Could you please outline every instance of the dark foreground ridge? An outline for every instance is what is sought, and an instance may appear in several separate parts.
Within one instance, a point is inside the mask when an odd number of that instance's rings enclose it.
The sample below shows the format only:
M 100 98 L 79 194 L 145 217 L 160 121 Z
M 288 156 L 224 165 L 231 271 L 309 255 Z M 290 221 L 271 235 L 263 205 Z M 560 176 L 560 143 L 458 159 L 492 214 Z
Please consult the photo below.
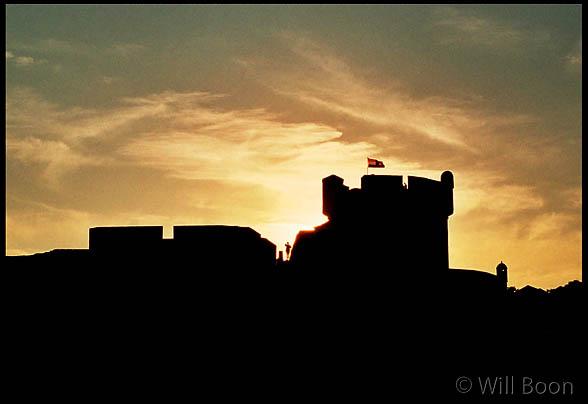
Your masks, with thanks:
M 446 170 L 439 181 L 411 176 L 404 185 L 401 176 L 363 175 L 360 189 L 349 189 L 337 175 L 323 179 L 323 212 L 330 220 L 311 231 L 298 232 L 289 261 L 276 256 L 276 246 L 251 228 L 232 226 L 174 226 L 174 238 L 164 239 L 162 226 L 100 227 L 89 229 L 89 249 L 57 251 L 7 259 L 19 298 L 15 305 L 28 313 L 19 319 L 34 330 L 21 336 L 32 346 L 61 347 L 65 338 L 96 362 L 112 355 L 129 355 L 134 364 L 164 360 L 158 356 L 163 348 L 169 357 L 192 357 L 195 353 L 211 372 L 220 372 L 227 360 L 243 372 L 248 364 L 260 362 L 267 368 L 296 373 L 298 379 L 271 378 L 272 383 L 303 379 L 312 384 L 322 377 L 335 378 L 335 389 L 351 390 L 350 381 L 415 390 L 424 395 L 447 391 L 454 393 L 453 376 L 481 371 L 504 375 L 517 371 L 566 375 L 579 363 L 582 336 L 581 311 L 582 282 L 575 281 L 553 290 L 508 288 L 508 267 L 501 261 L 495 273 L 449 268 L 448 219 L 453 213 L 453 174 Z M 424 368 L 428 376 L 429 390 L 421 385 Z M 389 368 L 404 369 L 400 375 L 392 373 Z M 361 389 L 364 399 L 373 392 Z

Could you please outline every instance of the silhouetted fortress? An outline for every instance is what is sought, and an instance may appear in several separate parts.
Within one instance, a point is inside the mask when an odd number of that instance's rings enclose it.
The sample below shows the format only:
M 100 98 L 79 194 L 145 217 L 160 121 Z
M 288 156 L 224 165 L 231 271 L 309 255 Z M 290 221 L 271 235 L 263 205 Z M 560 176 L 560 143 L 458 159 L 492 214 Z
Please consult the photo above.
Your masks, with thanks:
M 323 212 L 329 221 L 309 231 L 300 231 L 293 245 L 290 261 L 276 260 L 276 246 L 249 227 L 214 225 L 182 225 L 173 227 L 173 239 L 163 238 L 163 226 L 137 226 L 97 227 L 89 229 L 89 250 L 54 250 L 48 253 L 36 254 L 31 257 L 78 265 L 94 265 L 98 268 L 118 268 L 119 272 L 141 270 L 185 270 L 197 277 L 221 275 L 228 272 L 259 280 L 260 275 L 274 272 L 293 288 L 321 287 L 334 282 L 365 286 L 364 291 L 379 287 L 384 296 L 390 288 L 397 294 L 411 294 L 411 285 L 418 285 L 420 292 L 431 294 L 441 290 L 444 298 L 450 297 L 478 299 L 492 299 L 504 295 L 507 287 L 507 267 L 502 263 L 496 268 L 497 276 L 487 272 L 449 268 L 448 220 L 454 211 L 453 197 L 454 179 L 452 172 L 444 171 L 439 181 L 420 177 L 408 176 L 405 185 L 402 176 L 386 175 L 366 175 L 361 178 L 361 189 L 349 189 L 342 178 L 332 175 L 322 179 Z
M 127 359 L 129 347 L 137 346 L 137 364 L 152 360 L 153 346 L 167 350 L 179 347 L 174 356 L 182 359 L 198 345 L 198 364 L 204 352 L 210 352 L 218 364 L 218 351 L 233 354 L 230 347 L 238 347 L 256 356 L 242 362 L 246 365 L 257 361 L 256 343 L 271 344 L 272 367 L 282 347 L 298 356 L 306 351 L 323 361 L 325 349 L 333 346 L 333 365 L 350 361 L 349 347 L 359 348 L 352 356 L 377 358 L 380 363 L 396 362 L 403 353 L 410 364 L 441 364 L 435 376 L 447 371 L 447 364 L 463 361 L 510 363 L 529 342 L 536 344 L 526 351 L 544 361 L 546 356 L 560 355 L 556 348 L 580 346 L 582 285 L 580 281 L 549 293 L 529 287 L 517 291 L 507 287 L 507 266 L 500 262 L 495 273 L 449 267 L 448 223 L 453 213 L 454 176 L 446 170 L 438 180 L 409 176 L 405 185 L 401 176 L 363 175 L 360 189 L 350 189 L 340 177 L 332 175 L 322 180 L 323 212 L 329 220 L 310 231 L 299 231 L 288 262 L 276 258 L 276 246 L 249 227 L 210 225 L 173 227 L 173 238 L 163 238 L 163 226 L 96 227 L 89 229 L 89 249 L 61 250 L 10 259 L 21 286 L 16 303 L 28 307 L 28 315 L 20 316 L 26 324 L 34 324 L 28 346 L 37 346 L 46 335 L 58 335 L 57 341 L 82 341 L 75 354 L 105 346 Z M 371 382 L 387 374 L 377 367 Z M 96 336 L 96 341 L 86 341 L 83 335 Z M 361 374 L 370 367 L 360 363 Z M 60 325 L 54 320 L 64 313 Z M 304 366 L 315 362 L 304 360 Z
M 453 212 L 453 174 L 444 171 L 439 181 L 411 176 L 404 185 L 401 176 L 363 175 L 360 189 L 350 189 L 335 175 L 323 179 L 323 212 L 329 220 L 313 230 L 298 232 L 289 261 L 276 260 L 276 246 L 251 228 L 235 226 L 173 226 L 173 238 L 163 238 L 163 226 L 96 227 L 89 229 L 89 249 L 60 250 L 9 259 L 17 279 L 5 283 L 15 294 L 8 299 L 10 316 L 15 307 L 25 308 L 25 313 L 16 312 L 20 322 L 10 328 L 25 343 L 23 351 L 34 353 L 25 362 L 41 374 L 55 373 L 55 364 L 66 364 L 78 372 L 80 362 L 95 368 L 124 369 L 119 379 L 127 383 L 130 362 L 152 374 L 155 368 L 170 372 L 176 384 L 184 378 L 185 363 L 220 378 L 218 392 L 226 385 L 224 369 L 239 375 L 251 373 L 251 363 L 276 373 L 275 386 L 288 377 L 295 383 L 284 391 L 295 390 L 306 382 L 324 384 L 326 374 L 334 375 L 338 383 L 329 385 L 330 390 L 340 389 L 348 396 L 348 387 L 364 377 L 369 381 L 361 391 L 361 399 L 377 385 L 401 392 L 432 391 L 436 399 L 445 384 L 454 390 L 457 378 L 464 374 L 487 374 L 488 369 L 504 369 L 495 374 L 509 374 L 513 362 L 533 365 L 514 374 L 534 374 L 541 365 L 545 370 L 579 368 L 584 319 L 582 283 L 578 281 L 548 292 L 527 286 L 519 291 L 507 287 L 507 266 L 500 262 L 495 273 L 449 268 L 448 222 Z M 391 389 L 389 373 L 381 367 L 391 363 L 403 372 L 396 372 Z M 75 358 L 64 362 L 64 352 Z M 99 374 L 96 381 L 109 383 Z M 167 358 L 178 358 L 179 362 L 167 362 Z M 47 364 L 41 368 L 33 359 Z
M 322 180 L 323 212 L 330 220 L 311 231 L 300 231 L 292 248 L 291 264 L 297 269 L 353 277 L 362 274 L 368 277 L 384 278 L 397 290 L 413 283 L 442 289 L 446 292 L 460 295 L 469 294 L 479 297 L 503 294 L 506 289 L 506 266 L 500 268 L 502 278 L 486 272 L 449 268 L 448 219 L 454 212 L 453 196 L 454 178 L 452 172 L 444 171 L 439 181 L 420 177 L 408 176 L 407 183 L 403 185 L 403 177 L 390 175 L 366 175 L 361 177 L 361 189 L 349 189 L 342 178 L 332 175 Z
M 448 218 L 453 212 L 453 175 L 448 171 L 442 174 L 441 182 L 419 177 L 408 177 L 408 184 L 404 185 L 402 176 L 380 175 L 364 175 L 361 180 L 361 189 L 351 189 L 344 185 L 342 178 L 332 175 L 323 179 L 323 213 L 329 218 L 328 222 L 310 231 L 299 232 L 293 247 L 292 262 L 304 265 L 326 265 L 331 262 L 338 261 L 356 264 L 368 264 L 366 269 L 373 269 L 369 263 L 378 263 L 380 270 L 392 267 L 417 266 L 432 270 L 448 269 Z

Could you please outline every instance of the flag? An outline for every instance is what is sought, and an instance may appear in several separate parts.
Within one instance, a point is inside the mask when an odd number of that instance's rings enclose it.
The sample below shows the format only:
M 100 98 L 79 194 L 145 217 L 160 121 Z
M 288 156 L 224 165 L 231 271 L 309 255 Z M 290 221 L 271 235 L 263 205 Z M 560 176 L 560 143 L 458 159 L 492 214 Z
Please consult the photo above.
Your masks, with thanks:
M 385 167 L 383 162 L 375 159 L 368 158 L 368 168 L 372 167 L 377 168 L 383 168 Z

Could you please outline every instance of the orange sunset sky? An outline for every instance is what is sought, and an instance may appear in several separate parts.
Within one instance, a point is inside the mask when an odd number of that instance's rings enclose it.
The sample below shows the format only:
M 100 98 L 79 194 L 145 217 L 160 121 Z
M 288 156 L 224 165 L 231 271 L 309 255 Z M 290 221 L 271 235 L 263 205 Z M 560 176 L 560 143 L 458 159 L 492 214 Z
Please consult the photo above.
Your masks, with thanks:
M 221 224 L 250 226 L 281 248 L 299 232 L 327 221 L 321 212 L 321 179 L 333 173 L 345 179 L 346 186 L 358 187 L 369 156 L 383 161 L 387 168 L 370 171 L 375 174 L 416 175 L 439 180 L 442 171 L 451 170 L 455 177 L 455 214 L 449 218 L 450 267 L 493 271 L 501 259 L 509 266 L 509 285 L 553 288 L 581 277 L 582 5 L 463 6 L 459 5 L 219 5 L 135 6 L 7 5 L 6 10 L 6 255 L 30 254 L 60 248 L 88 248 L 88 227 L 112 225 L 164 225 L 164 235 L 171 238 L 173 224 Z

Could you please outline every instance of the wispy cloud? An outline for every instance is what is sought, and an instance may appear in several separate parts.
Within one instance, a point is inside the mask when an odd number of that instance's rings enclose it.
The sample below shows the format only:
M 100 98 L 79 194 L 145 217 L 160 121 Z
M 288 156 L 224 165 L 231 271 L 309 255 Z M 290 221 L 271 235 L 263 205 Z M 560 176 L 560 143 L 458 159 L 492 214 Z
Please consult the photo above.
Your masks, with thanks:
M 455 7 L 448 6 L 436 8 L 436 19 L 432 27 L 440 32 L 439 40 L 445 44 L 469 43 L 475 45 L 487 47 L 497 47 L 503 49 L 510 47 L 516 47 L 533 45 L 538 46 L 545 46 L 550 44 L 551 36 L 549 32 L 542 30 L 536 30 L 520 27 L 511 22 L 501 21 L 473 13 L 469 13 Z
M 359 128 L 355 134 L 347 132 L 342 135 L 345 140 L 353 141 L 355 137 L 365 139 L 374 134 L 387 141 L 373 140 L 383 146 L 387 143 L 385 154 L 405 159 L 412 152 L 405 147 L 436 153 L 440 152 L 446 156 L 477 156 L 481 151 L 478 136 L 533 123 L 534 118 L 528 115 L 503 113 L 499 115 L 481 108 L 482 103 L 475 96 L 460 98 L 445 96 L 416 97 L 401 83 L 392 76 L 383 82 L 376 83 L 366 80 L 328 47 L 303 36 L 285 33 L 281 37 L 293 56 L 287 65 L 276 65 L 273 60 L 251 60 L 244 64 L 241 57 L 238 62 L 243 68 L 263 77 L 263 83 L 276 93 L 297 101 L 315 110 L 327 112 L 340 118 L 331 121 L 341 121 L 340 117 L 345 117 L 346 122 L 353 120 Z
M 61 141 L 47 140 L 31 137 L 21 139 L 6 139 L 6 150 L 13 158 L 30 163 L 42 163 L 45 167 L 43 177 L 49 186 L 56 186 L 58 179 L 63 175 L 72 169 L 84 164 L 92 163 L 92 159 L 75 152 L 68 145 Z
M 276 92 L 310 105 L 354 118 L 377 126 L 388 131 L 410 133 L 414 136 L 424 136 L 436 142 L 444 143 L 458 149 L 473 149 L 465 140 L 464 133 L 481 124 L 478 117 L 464 110 L 465 105 L 451 98 L 432 97 L 418 100 L 408 95 L 399 83 L 395 83 L 388 87 L 383 87 L 368 83 L 355 74 L 345 62 L 323 47 L 306 38 L 285 33 L 283 37 L 294 54 L 298 57 L 299 65 L 275 74 L 269 84 Z
M 130 99 L 126 101 L 138 105 L 148 105 L 161 111 L 157 116 L 158 125 L 143 129 L 141 135 L 135 137 L 121 148 L 120 152 L 125 158 L 143 164 L 168 170 L 170 174 L 181 178 L 247 182 L 260 185 L 291 197 L 302 205 L 306 205 L 307 190 L 314 189 L 313 183 L 328 175 L 334 166 L 344 173 L 357 170 L 367 154 L 376 152 L 378 148 L 367 142 L 341 143 L 341 133 L 331 127 L 310 122 L 302 123 L 282 123 L 278 117 L 262 109 L 246 110 L 223 110 L 204 105 L 212 100 L 219 99 L 217 95 L 202 93 L 184 94 L 166 93 L 145 99 Z M 291 192 L 292 188 L 298 190 L 295 197 Z
M 278 117 L 262 109 L 244 110 L 223 110 L 209 103 L 222 99 L 222 95 L 203 93 L 181 93 L 167 92 L 146 97 L 124 99 L 120 108 L 104 111 L 60 108 L 44 101 L 33 93 L 24 91 L 7 106 L 7 154 L 9 159 L 42 164 L 44 180 L 51 179 L 50 183 L 59 184 L 64 175 L 85 166 L 105 166 L 130 165 L 160 170 L 173 177 L 194 180 L 207 180 L 247 184 L 273 190 L 276 198 L 283 198 L 282 214 L 295 206 L 302 207 L 294 216 L 304 216 L 307 212 L 316 210 L 316 220 L 320 220 L 320 209 L 303 209 L 304 206 L 320 204 L 320 193 L 315 189 L 321 178 L 330 174 L 333 167 L 338 167 L 339 174 L 350 176 L 363 168 L 365 156 L 377 152 L 377 148 L 368 142 L 340 143 L 341 133 L 331 127 L 310 122 L 297 124 L 281 122 Z M 303 218 L 297 217 L 296 222 L 305 222 Z

